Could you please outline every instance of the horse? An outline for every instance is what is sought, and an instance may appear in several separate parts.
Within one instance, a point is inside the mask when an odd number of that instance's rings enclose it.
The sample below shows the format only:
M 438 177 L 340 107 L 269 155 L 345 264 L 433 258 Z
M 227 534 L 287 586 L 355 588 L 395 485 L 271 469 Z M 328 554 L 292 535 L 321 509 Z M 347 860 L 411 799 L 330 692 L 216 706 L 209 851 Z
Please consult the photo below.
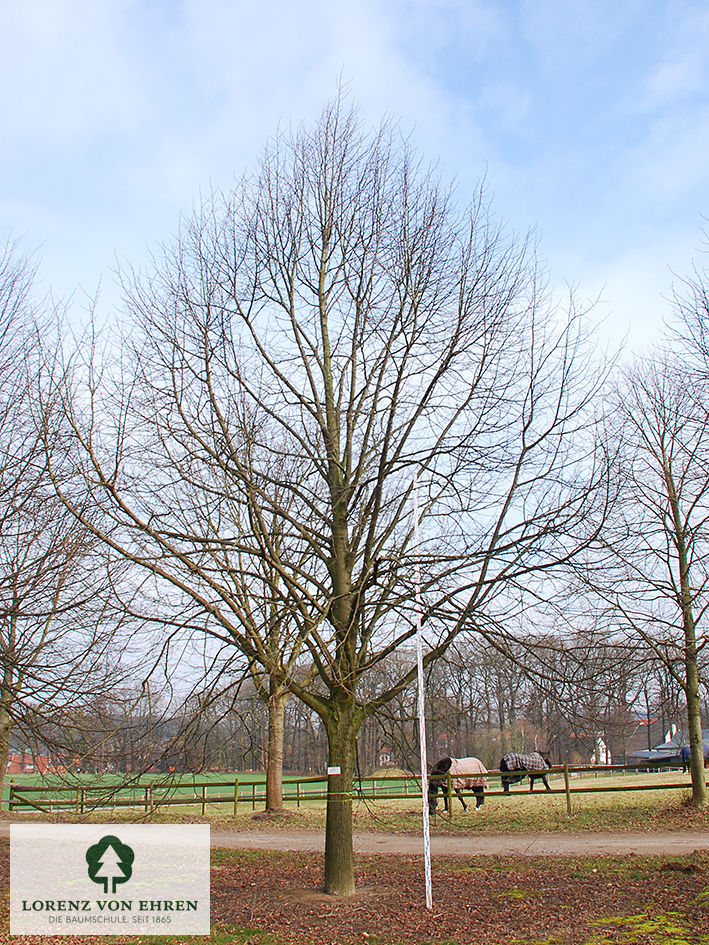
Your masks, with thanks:
M 503 773 L 501 779 L 504 792 L 509 793 L 509 785 L 522 781 L 528 775 L 530 782 L 530 792 L 534 791 L 534 781 L 540 777 L 547 791 L 551 790 L 545 774 L 541 772 L 551 767 L 550 759 L 535 751 L 528 753 L 509 753 L 502 757 L 499 768 L 501 772 L 510 772 L 517 771 L 522 773 L 513 775 Z M 529 772 L 539 772 L 533 774 Z
M 679 757 L 680 755 L 680 761 L 682 765 L 682 773 L 686 773 L 690 766 L 691 752 L 689 746 L 683 746 L 680 750 Z
M 457 795 L 465 811 L 469 810 L 461 791 L 466 790 L 472 791 L 476 797 L 476 811 L 484 802 L 484 792 L 487 787 L 487 770 L 479 759 L 472 757 L 458 759 L 446 757 L 437 762 L 431 769 L 428 788 L 429 813 L 434 815 L 437 805 L 437 795 L 440 788 L 443 793 L 445 813 L 449 811 L 447 784 L 447 774 L 452 776 L 451 784 Z

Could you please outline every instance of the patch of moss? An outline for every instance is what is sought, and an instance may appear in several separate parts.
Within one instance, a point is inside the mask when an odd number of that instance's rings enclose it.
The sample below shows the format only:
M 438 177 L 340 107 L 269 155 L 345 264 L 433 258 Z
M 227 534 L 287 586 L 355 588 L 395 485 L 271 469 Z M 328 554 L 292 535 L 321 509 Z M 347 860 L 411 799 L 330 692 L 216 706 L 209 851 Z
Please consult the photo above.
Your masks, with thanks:
M 660 914 L 645 913 L 625 916 L 606 917 L 592 921 L 593 926 L 612 926 L 623 934 L 623 940 L 629 944 L 638 943 L 653 945 L 696 945 L 697 939 L 690 925 L 688 918 L 677 912 Z M 617 940 L 617 935 L 609 937 L 605 936 L 593 940 L 587 945 L 604 945 L 608 942 Z
M 541 890 L 532 889 L 521 887 L 511 887 L 510 889 L 499 892 L 494 895 L 494 898 L 499 899 L 514 899 L 521 900 L 541 898 L 542 894 Z
M 561 941 L 558 937 L 551 936 L 546 938 L 537 940 L 521 939 L 514 939 L 510 941 L 509 945 L 560 945 Z
M 649 873 L 655 874 L 659 870 L 683 873 L 695 873 L 708 868 L 705 854 L 700 851 L 688 855 L 684 854 L 657 856 L 642 856 L 632 855 L 616 857 L 598 856 L 579 858 L 560 858 L 560 862 L 568 863 L 569 876 L 585 878 L 595 874 L 602 876 L 612 875 L 624 879 L 641 880 Z
M 459 940 L 448 939 L 446 940 L 438 940 L 427 942 L 421 943 L 421 945 L 461 945 Z M 370 937 L 369 942 L 370 943 L 373 941 Z
M 210 861 L 212 866 L 235 866 L 259 862 L 266 864 L 286 861 L 296 868 L 308 865 L 312 860 L 312 854 L 301 851 L 224 848 L 212 847 Z

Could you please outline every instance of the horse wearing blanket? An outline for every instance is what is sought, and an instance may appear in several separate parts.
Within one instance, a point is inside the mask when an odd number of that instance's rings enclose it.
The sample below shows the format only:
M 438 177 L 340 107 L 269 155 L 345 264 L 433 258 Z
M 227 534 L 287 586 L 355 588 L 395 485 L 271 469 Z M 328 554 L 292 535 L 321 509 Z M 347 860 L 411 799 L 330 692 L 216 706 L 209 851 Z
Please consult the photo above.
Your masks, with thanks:
M 522 753 L 508 753 L 502 759 L 499 766 L 501 772 L 522 772 L 518 774 L 502 774 L 501 780 L 504 792 L 509 793 L 509 785 L 523 780 L 528 776 L 530 780 L 530 793 L 534 788 L 535 778 L 541 778 L 547 791 L 551 790 L 546 775 L 542 772 L 551 767 L 550 760 L 538 752 Z M 537 772 L 533 774 L 529 772 Z
M 438 761 L 431 769 L 428 788 L 429 808 L 430 814 L 434 814 L 437 806 L 437 795 L 440 788 L 443 794 L 445 811 L 449 811 L 447 784 L 448 775 L 452 777 L 451 786 L 455 791 L 465 811 L 469 810 L 461 791 L 470 791 L 476 795 L 476 811 L 484 802 L 484 792 L 487 787 L 487 770 L 479 759 L 472 757 L 458 759 L 447 757 Z

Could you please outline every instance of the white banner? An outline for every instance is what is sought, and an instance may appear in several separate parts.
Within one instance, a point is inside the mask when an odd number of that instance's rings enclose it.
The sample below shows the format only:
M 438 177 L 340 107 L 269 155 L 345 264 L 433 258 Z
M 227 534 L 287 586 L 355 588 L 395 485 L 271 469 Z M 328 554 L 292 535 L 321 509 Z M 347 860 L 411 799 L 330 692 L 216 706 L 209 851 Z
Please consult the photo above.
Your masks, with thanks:
M 12 824 L 10 830 L 10 931 L 12 935 L 48 934 L 53 935 L 193 935 L 210 933 L 210 892 L 209 879 L 210 829 L 208 825 L 65 824 Z

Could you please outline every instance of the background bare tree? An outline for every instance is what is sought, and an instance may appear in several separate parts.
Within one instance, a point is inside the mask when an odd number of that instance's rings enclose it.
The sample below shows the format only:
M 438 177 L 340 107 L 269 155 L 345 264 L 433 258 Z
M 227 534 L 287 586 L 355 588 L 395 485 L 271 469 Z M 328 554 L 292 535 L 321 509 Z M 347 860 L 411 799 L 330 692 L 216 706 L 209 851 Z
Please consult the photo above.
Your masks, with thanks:
M 301 688 L 315 675 L 312 668 L 304 670 L 300 664 L 304 646 L 304 635 L 298 631 L 292 610 L 287 582 L 282 579 L 280 562 L 287 560 L 296 571 L 307 566 L 307 552 L 301 547 L 292 550 L 287 547 L 290 531 L 283 528 L 287 516 L 270 514 L 265 508 L 261 513 L 261 527 L 268 536 L 270 555 L 248 554 L 226 550 L 221 563 L 227 567 L 241 606 L 250 619 L 249 633 L 259 644 L 259 658 L 250 662 L 251 679 L 255 689 L 268 709 L 266 761 L 266 810 L 278 811 L 283 809 L 283 778 L 285 711 L 295 680 Z M 270 486 L 277 508 L 287 511 L 293 497 L 278 483 L 298 481 L 299 472 L 285 457 L 276 453 L 273 471 L 266 486 Z M 241 460 L 255 484 L 261 477 L 261 471 L 253 464 L 253 454 L 248 447 L 242 451 Z
M 35 408 L 42 369 L 40 330 L 47 336 L 48 326 L 40 323 L 32 296 L 34 269 L 15 244 L 7 241 L 0 250 L 0 785 L 5 774 L 12 733 L 24 746 L 48 742 L 58 716 L 67 716 L 94 693 L 103 689 L 116 661 L 108 644 L 119 620 L 108 604 L 110 583 L 107 578 L 105 550 L 58 498 L 48 472 L 44 442 L 57 433 L 42 424 L 58 418 L 49 411 L 43 419 Z
M 58 460 L 53 467 L 60 492 L 82 523 L 114 549 L 177 589 L 210 617 L 209 632 L 240 650 L 316 712 L 327 734 L 330 774 L 326 833 L 325 888 L 333 894 L 353 892 L 352 793 L 356 737 L 366 718 L 405 691 L 416 671 L 406 660 L 376 689 L 366 680 L 415 634 L 412 576 L 417 562 L 422 572 L 427 666 L 440 657 L 461 633 L 494 637 L 545 588 L 543 578 L 592 538 L 604 511 L 606 471 L 596 460 L 592 402 L 602 378 L 585 343 L 582 314 L 564 314 L 551 306 L 529 245 L 508 237 L 491 219 L 481 192 L 464 211 L 387 124 L 371 134 L 360 129 L 355 113 L 336 101 L 315 127 L 277 137 L 267 148 L 257 174 L 227 195 L 215 195 L 185 224 L 176 243 L 156 262 L 153 274 L 128 281 L 127 302 L 135 346 L 111 385 L 87 365 L 83 386 L 65 394 L 65 409 L 74 431 L 74 484 L 63 487 Z M 252 595 L 267 574 L 291 646 L 316 673 L 310 684 L 272 660 Z M 413 474 L 418 473 L 421 505 L 421 545 L 413 547 L 411 505 Z M 97 511 L 77 508 L 73 497 L 87 490 Z
M 675 350 L 667 348 L 638 361 L 625 371 L 618 385 L 613 439 L 620 445 L 616 452 L 617 474 L 622 486 L 621 499 L 604 534 L 605 553 L 592 571 L 592 582 L 608 606 L 607 618 L 631 639 L 640 640 L 664 666 L 684 694 L 691 756 L 692 796 L 694 806 L 706 806 L 707 798 L 703 761 L 699 672 L 699 655 L 704 643 L 700 630 L 707 605 L 709 484 L 707 386 L 699 377 L 691 381 Z

